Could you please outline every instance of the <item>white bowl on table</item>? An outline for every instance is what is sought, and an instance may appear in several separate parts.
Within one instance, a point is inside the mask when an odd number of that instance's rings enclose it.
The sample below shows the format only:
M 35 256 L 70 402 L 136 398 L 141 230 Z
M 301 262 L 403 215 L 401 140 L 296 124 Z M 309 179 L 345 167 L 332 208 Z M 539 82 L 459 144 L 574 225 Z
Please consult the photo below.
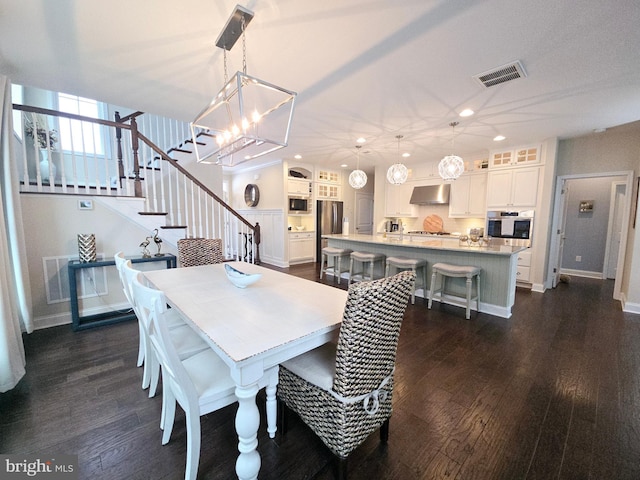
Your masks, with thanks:
M 240 271 L 228 264 L 225 264 L 225 272 L 228 278 L 236 287 L 241 288 L 245 288 L 250 285 L 254 283 L 261 278 L 262 274 L 248 274 Z

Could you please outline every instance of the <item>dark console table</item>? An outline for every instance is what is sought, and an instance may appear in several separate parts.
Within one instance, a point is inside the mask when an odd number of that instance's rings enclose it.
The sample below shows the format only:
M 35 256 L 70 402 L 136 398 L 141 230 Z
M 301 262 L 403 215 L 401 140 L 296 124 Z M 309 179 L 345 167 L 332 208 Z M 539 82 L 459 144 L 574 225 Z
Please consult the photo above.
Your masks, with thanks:
M 68 263 L 68 272 L 70 292 L 70 298 L 72 322 L 72 327 L 74 331 L 82 330 L 99 326 L 135 319 L 136 317 L 134 313 L 130 311 L 124 312 L 114 311 L 80 317 L 77 293 L 77 279 L 76 275 L 79 270 L 90 268 L 95 268 L 109 266 L 115 266 L 115 259 L 81 263 L 77 260 L 73 260 Z M 161 256 L 141 257 L 127 257 L 133 264 L 155 262 L 166 262 L 166 268 L 176 268 L 177 263 L 175 254 L 165 254 Z

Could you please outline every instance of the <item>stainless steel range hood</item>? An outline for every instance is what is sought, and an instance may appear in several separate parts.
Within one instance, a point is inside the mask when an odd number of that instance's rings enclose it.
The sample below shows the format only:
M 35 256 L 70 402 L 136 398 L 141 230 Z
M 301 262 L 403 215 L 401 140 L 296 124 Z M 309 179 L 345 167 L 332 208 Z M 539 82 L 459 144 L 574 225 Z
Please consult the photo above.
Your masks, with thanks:
M 424 205 L 445 204 L 449 204 L 450 184 L 439 184 L 441 185 L 423 186 L 414 187 L 410 201 L 410 204 Z

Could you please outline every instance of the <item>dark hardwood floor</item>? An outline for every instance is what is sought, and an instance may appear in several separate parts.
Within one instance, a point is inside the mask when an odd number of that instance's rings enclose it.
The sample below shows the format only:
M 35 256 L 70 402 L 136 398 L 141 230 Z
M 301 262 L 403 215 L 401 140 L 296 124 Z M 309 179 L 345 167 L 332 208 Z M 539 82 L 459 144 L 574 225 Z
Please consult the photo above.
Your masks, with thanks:
M 612 298 L 613 282 L 574 278 L 543 295 L 519 289 L 512 319 L 504 319 L 476 313 L 466 322 L 462 308 L 435 305 L 430 312 L 419 298 L 406 312 L 399 344 L 393 413 L 388 446 L 381 446 L 375 433 L 350 457 L 350 479 L 458 479 L 462 480 L 525 479 L 640 479 L 640 317 L 624 313 Z M 140 387 L 142 370 L 135 367 L 138 337 L 135 321 L 74 333 L 68 325 L 39 331 L 25 337 L 28 374 L 13 391 L 0 395 L 0 453 L 79 454 L 80 479 L 180 479 L 184 476 L 186 434 L 183 414 L 179 411 L 170 443 L 162 447 L 159 426 L 161 396 L 150 399 Z M 270 440 L 261 424 L 258 447 L 262 458 L 261 479 L 333 479 L 332 456 L 302 422 L 292 414 L 286 439 Z M 233 479 L 237 444 L 234 428 L 235 405 L 202 417 L 202 447 L 199 479 Z M 316 280 L 318 267 L 312 264 L 289 268 L 291 274 Z M 264 425 L 263 397 L 258 397 Z

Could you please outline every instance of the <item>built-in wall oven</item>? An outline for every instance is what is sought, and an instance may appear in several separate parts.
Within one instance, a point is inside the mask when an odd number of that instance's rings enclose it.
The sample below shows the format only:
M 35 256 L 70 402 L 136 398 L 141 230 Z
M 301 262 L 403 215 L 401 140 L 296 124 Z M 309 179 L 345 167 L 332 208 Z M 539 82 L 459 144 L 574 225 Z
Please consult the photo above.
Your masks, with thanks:
M 501 243 L 506 245 L 530 247 L 532 238 L 533 228 L 534 210 L 527 210 L 525 211 L 489 211 L 487 214 L 487 226 L 485 234 L 491 237 L 497 243 Z

